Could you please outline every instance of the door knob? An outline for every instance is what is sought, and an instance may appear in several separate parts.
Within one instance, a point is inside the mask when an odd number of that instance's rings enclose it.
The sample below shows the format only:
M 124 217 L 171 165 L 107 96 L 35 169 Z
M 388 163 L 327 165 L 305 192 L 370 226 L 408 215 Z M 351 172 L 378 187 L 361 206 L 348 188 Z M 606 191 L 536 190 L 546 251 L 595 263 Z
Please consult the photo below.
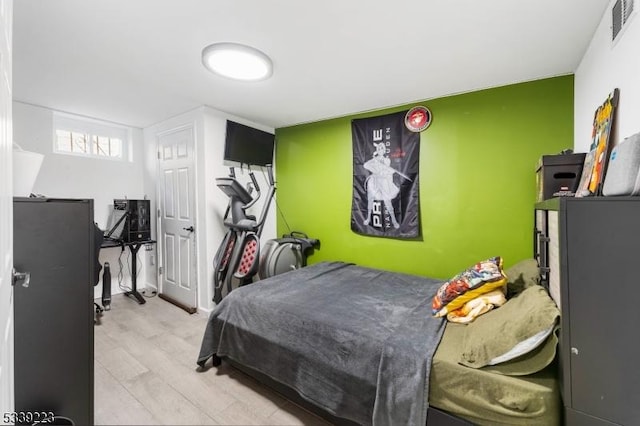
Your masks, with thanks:
M 30 282 L 30 273 L 28 272 L 19 272 L 14 269 L 12 269 L 12 285 L 14 286 L 17 284 L 21 285 L 26 288 L 29 286 Z
M 194 230 L 195 230 L 193 226 L 188 226 L 190 227 L 185 227 L 182 229 L 190 232 L 194 232 Z

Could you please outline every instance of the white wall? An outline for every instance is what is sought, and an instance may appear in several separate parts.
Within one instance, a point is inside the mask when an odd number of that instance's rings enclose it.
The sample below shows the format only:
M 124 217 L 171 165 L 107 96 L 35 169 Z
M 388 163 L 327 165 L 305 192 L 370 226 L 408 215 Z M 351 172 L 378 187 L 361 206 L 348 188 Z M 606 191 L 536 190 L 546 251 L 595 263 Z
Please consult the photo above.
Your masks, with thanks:
M 11 282 L 11 272 L 13 265 L 13 181 L 12 172 L 13 160 L 11 144 L 12 140 L 12 48 L 13 32 L 12 28 L 13 6 L 12 0 L 2 0 L 0 4 L 0 413 L 8 413 L 14 410 L 14 340 L 13 303 L 14 291 Z
M 591 135 L 594 112 L 604 101 L 609 93 L 618 87 L 620 91 L 620 99 L 615 122 L 613 137 L 614 144 L 631 135 L 640 131 L 640 55 L 637 50 L 640 45 L 640 20 L 637 9 L 626 28 L 613 46 L 610 40 L 611 22 L 610 9 L 614 2 L 612 1 L 606 11 L 583 58 L 575 73 L 574 138 L 574 151 L 579 152 L 588 152 L 591 142 Z
M 192 124 L 195 130 L 196 180 L 196 246 L 198 262 L 197 283 L 197 307 L 200 311 L 207 312 L 213 308 L 212 297 L 213 259 L 226 230 L 222 224 L 222 219 L 229 199 L 215 186 L 215 178 L 229 175 L 228 165 L 223 161 L 226 120 L 230 119 L 263 130 L 273 132 L 272 128 L 248 121 L 204 106 L 144 129 L 145 151 L 149 164 L 145 170 L 145 191 L 154 194 L 152 200 L 154 204 L 157 197 L 156 175 L 157 171 L 157 134 L 183 125 Z M 275 237 L 275 210 L 272 204 L 262 235 L 263 241 Z M 256 170 L 259 184 L 266 191 L 267 183 L 260 170 Z M 252 213 L 259 214 L 265 197 L 253 207 Z M 248 180 L 247 175 L 237 170 L 238 178 L 243 184 Z
M 56 198 L 94 198 L 94 212 L 95 220 L 102 229 L 106 229 L 111 205 L 116 198 L 142 199 L 146 195 L 143 178 L 144 172 L 143 142 L 142 129 L 132 129 L 132 157 L 129 162 L 58 154 L 53 152 L 54 131 L 53 126 L 54 110 L 13 101 L 14 140 L 24 149 L 45 155 L 40 172 L 34 184 L 33 192 Z M 100 250 L 100 263 L 109 262 L 111 266 L 112 284 L 112 294 L 122 293 L 118 283 L 118 261 L 121 251 L 118 247 Z M 147 281 L 155 284 L 155 273 L 147 273 L 148 269 L 143 267 L 138 276 L 138 288 L 144 288 Z M 122 286 L 131 287 L 131 281 L 127 261 L 129 254 L 128 250 L 123 253 L 121 260 L 124 264 Z M 140 259 L 139 266 L 148 264 L 149 252 L 141 250 L 138 255 Z M 102 282 L 95 287 L 95 297 L 102 295 Z

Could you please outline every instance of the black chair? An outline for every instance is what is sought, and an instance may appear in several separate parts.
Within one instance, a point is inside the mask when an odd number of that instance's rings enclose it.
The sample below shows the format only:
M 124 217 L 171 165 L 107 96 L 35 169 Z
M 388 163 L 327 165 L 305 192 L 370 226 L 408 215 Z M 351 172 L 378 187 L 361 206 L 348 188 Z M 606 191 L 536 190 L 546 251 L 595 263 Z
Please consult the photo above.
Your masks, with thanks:
M 102 269 L 102 265 L 99 261 L 99 255 L 100 251 L 104 238 L 104 233 L 94 222 L 94 231 L 95 235 L 94 240 L 95 255 L 94 266 L 94 281 L 93 286 L 95 287 L 99 282 L 100 277 L 100 273 Z M 95 312 L 98 316 L 104 312 L 104 308 L 99 304 L 94 302 L 95 308 Z

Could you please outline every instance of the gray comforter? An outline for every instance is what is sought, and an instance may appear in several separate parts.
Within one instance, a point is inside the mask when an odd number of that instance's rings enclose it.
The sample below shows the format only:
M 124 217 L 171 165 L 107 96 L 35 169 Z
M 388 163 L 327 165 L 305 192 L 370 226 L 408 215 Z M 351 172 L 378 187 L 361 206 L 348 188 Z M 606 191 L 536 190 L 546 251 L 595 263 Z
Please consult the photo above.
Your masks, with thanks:
M 431 360 L 444 330 L 445 322 L 431 316 L 431 299 L 441 281 L 362 267 L 339 262 L 325 262 L 273 277 L 233 291 L 212 311 L 203 339 L 198 361 L 201 365 L 214 354 L 225 356 L 261 372 L 294 389 L 304 398 L 333 414 L 363 424 L 386 425 L 425 425 Z

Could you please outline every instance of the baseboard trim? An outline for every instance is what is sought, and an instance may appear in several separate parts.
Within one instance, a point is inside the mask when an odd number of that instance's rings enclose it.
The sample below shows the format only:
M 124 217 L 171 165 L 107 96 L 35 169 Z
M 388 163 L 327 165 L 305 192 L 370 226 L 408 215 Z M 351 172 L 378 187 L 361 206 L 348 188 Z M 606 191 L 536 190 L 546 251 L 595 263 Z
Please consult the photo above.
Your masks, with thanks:
M 190 314 L 193 314 L 197 312 L 197 309 L 194 307 L 190 307 L 174 299 L 173 298 L 162 293 L 158 293 L 158 297 L 184 310 Z

